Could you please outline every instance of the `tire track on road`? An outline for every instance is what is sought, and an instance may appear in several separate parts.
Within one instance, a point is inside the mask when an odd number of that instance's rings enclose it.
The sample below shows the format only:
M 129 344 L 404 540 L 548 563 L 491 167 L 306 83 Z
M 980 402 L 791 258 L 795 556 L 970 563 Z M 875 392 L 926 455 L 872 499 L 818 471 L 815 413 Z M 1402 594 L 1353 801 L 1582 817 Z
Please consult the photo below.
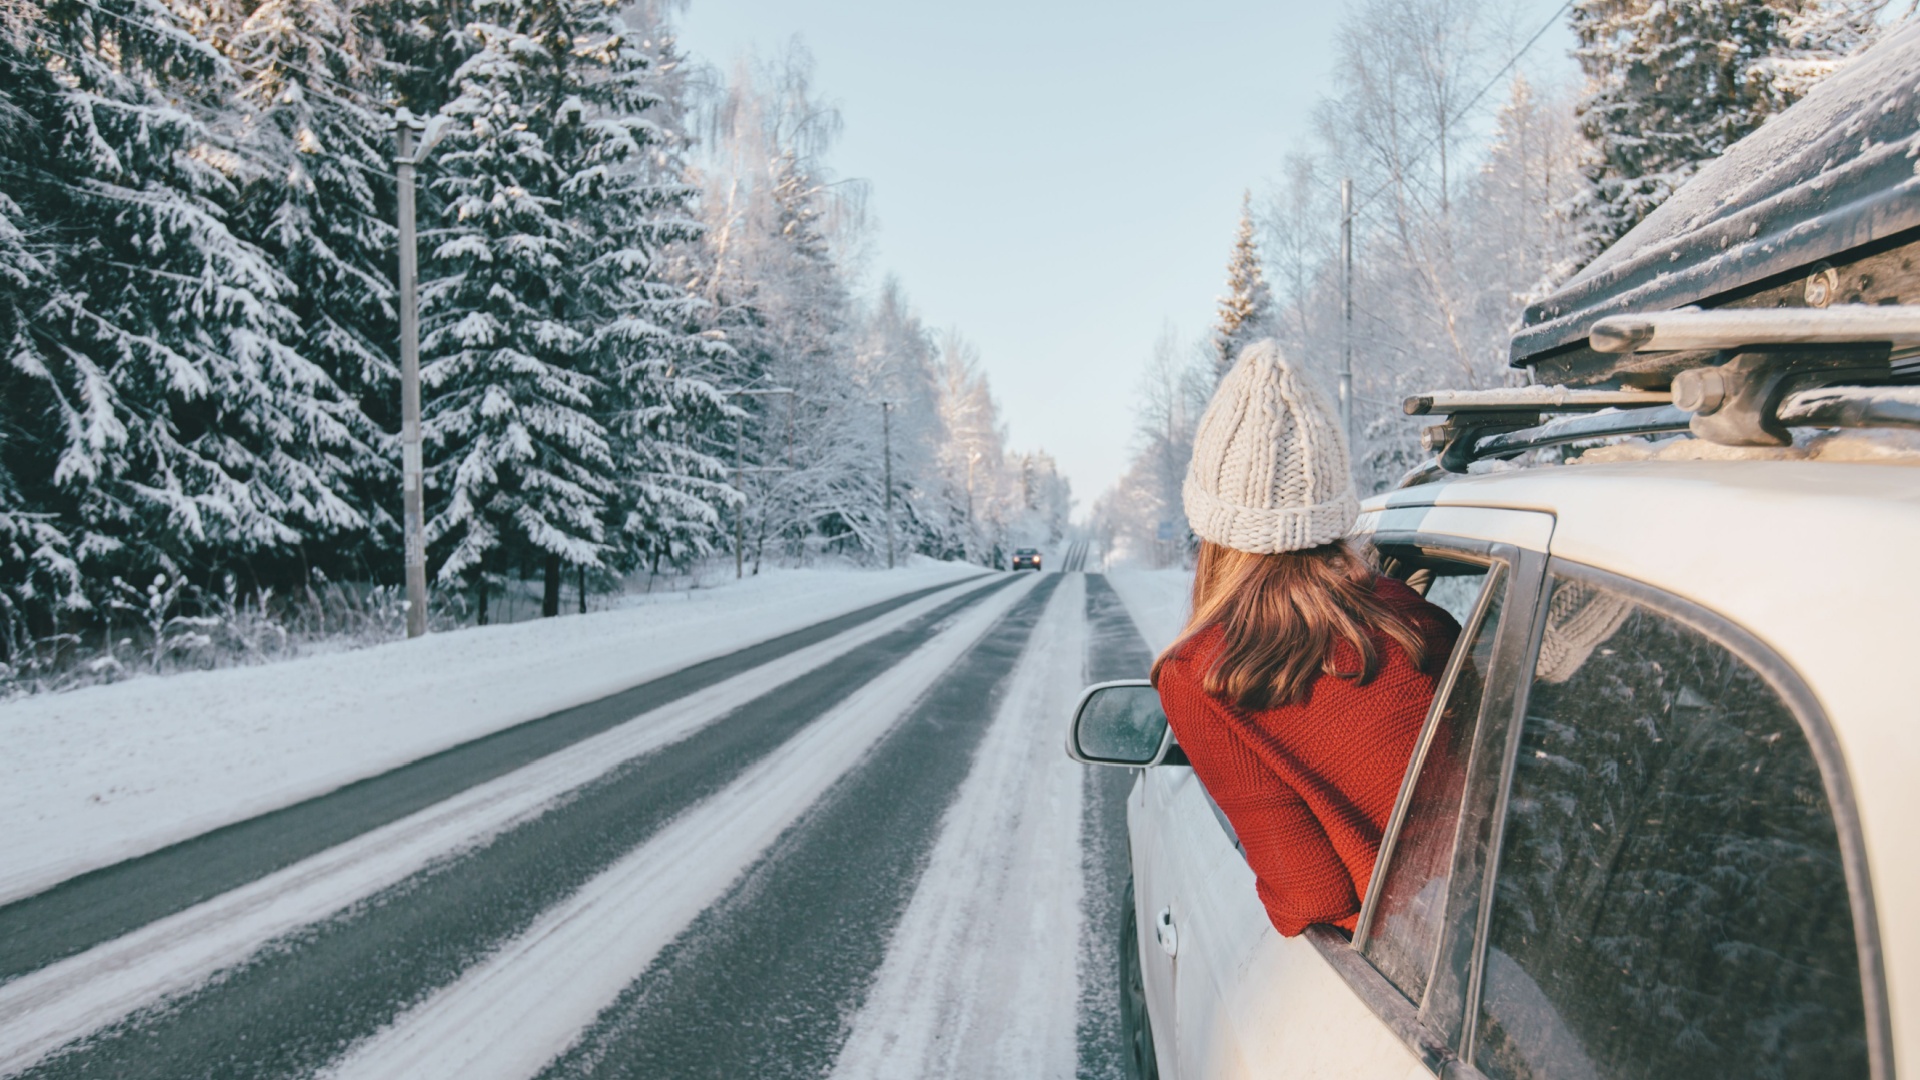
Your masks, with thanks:
M 955 585 L 949 582 L 902 595 L 691 666 L 609 696 L 525 722 L 276 811 L 232 824 L 148 854 L 83 874 L 30 897 L 0 907 L 0 984 L 261 878 L 655 709 Z
M 1040 614 L 1063 576 L 1047 575 L 941 679 L 854 771 L 841 778 L 720 901 L 704 912 L 542 1077 L 815 1078 L 831 1067 L 930 854 L 941 820 L 966 776 Z
M 880 676 L 937 635 L 953 617 L 1017 580 L 1008 575 L 939 606 L 896 632 L 866 643 L 728 714 L 691 737 L 625 763 L 547 812 L 382 892 L 343 914 L 290 935 L 208 986 L 134 1016 L 61 1051 L 22 1074 L 31 1077 L 260 1077 L 310 1074 L 505 943 L 681 813 L 721 789 L 859 687 Z
M 1088 766 L 1083 791 L 1082 840 L 1085 906 L 1081 951 L 1078 1077 L 1082 1080 L 1120 1080 L 1126 1076 L 1120 1015 L 1119 943 L 1123 925 L 1122 897 L 1131 877 L 1125 802 L 1135 778 L 1134 770 Z M 1090 630 L 1086 680 L 1090 683 L 1148 677 L 1154 657 L 1121 599 L 1102 574 L 1087 574 L 1087 614 Z
M 1085 770 L 1060 751 L 1064 722 L 1081 686 L 1086 650 L 1084 578 L 1068 571 L 1038 624 L 970 770 L 946 814 L 928 861 L 835 1063 L 831 1080 L 1001 1080 L 1011 1077 L 1059 1080 L 1073 1074 L 1077 1054 L 1078 960 L 1082 914 L 1079 817 Z

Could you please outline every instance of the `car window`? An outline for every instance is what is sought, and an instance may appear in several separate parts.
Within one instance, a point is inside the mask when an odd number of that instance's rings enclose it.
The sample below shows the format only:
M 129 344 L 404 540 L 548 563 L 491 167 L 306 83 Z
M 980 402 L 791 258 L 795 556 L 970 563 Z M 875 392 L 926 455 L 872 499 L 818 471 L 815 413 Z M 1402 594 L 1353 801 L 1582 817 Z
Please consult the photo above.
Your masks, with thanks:
M 1427 598 L 1450 612 L 1464 627 L 1439 698 L 1443 706 L 1432 711 L 1410 769 L 1417 771 L 1377 889 L 1362 946 L 1363 955 L 1398 989 L 1416 1003 L 1423 993 L 1438 943 L 1474 731 L 1479 718 L 1483 685 L 1502 608 L 1504 568 L 1462 566 L 1435 576 Z
M 1494 1078 L 1723 1076 L 1842 1077 L 1868 1075 L 1861 981 L 1844 867 L 1822 777 L 1796 716 L 1761 674 L 1719 641 L 1617 589 L 1558 575 L 1551 584 L 1547 616 L 1512 779 L 1486 953 L 1475 1065 Z
M 1425 600 L 1448 612 L 1464 628 L 1480 597 L 1486 580 L 1487 567 L 1470 564 L 1456 564 L 1442 567 L 1445 572 L 1434 574 L 1425 592 Z

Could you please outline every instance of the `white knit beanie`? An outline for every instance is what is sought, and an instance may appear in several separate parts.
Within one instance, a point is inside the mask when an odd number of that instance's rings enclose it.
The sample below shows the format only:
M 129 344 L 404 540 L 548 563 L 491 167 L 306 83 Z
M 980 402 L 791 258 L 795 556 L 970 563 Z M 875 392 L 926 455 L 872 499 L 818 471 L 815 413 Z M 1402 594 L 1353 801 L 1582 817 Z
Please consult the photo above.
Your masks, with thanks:
M 1350 531 L 1358 515 L 1346 441 L 1333 405 L 1306 373 L 1286 363 L 1276 343 L 1269 339 L 1248 346 L 1219 385 L 1197 429 L 1193 454 L 1183 488 L 1184 507 L 1193 532 L 1204 540 L 1245 552 L 1267 554 L 1304 549 L 1338 540 Z

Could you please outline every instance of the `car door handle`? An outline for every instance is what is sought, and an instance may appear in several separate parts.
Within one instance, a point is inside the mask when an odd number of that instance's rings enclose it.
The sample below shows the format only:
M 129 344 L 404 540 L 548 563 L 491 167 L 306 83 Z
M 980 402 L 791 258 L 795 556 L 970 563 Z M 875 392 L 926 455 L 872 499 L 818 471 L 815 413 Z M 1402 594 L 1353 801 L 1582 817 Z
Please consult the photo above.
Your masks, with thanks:
M 1170 907 L 1160 909 L 1155 919 L 1154 926 L 1155 936 L 1163 951 L 1170 957 L 1176 956 L 1178 948 L 1178 935 Z

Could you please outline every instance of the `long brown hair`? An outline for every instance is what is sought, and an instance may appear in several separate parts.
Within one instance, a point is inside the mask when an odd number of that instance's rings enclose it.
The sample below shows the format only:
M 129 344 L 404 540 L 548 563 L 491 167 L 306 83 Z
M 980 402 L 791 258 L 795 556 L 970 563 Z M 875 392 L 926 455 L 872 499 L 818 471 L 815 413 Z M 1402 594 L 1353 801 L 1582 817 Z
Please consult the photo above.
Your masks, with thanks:
M 1216 624 L 1224 631 L 1224 648 L 1202 681 L 1205 692 L 1251 711 L 1305 701 L 1315 680 L 1323 673 L 1367 683 L 1377 674 L 1381 660 L 1375 635 L 1382 635 L 1401 648 L 1416 668 L 1426 668 L 1426 642 L 1410 621 L 1375 596 L 1375 567 L 1370 552 L 1341 541 L 1285 554 L 1252 554 L 1203 541 L 1194 577 L 1192 613 L 1179 638 L 1157 659 L 1153 674 L 1194 636 Z M 1357 670 L 1336 670 L 1335 654 L 1342 639 L 1351 645 L 1360 660 Z

